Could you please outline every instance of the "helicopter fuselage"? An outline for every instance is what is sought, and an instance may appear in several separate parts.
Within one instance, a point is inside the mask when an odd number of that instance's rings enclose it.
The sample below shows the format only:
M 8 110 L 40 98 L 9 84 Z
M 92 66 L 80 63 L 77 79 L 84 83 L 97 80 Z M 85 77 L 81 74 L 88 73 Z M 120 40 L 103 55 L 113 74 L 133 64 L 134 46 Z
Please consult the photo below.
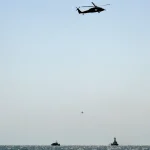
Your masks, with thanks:
M 78 12 L 83 14 L 86 13 L 93 13 L 98 12 L 99 13 L 105 10 L 104 8 L 98 7 L 93 7 L 95 8 L 91 8 L 87 10 L 83 11 L 80 11 L 78 8 Z

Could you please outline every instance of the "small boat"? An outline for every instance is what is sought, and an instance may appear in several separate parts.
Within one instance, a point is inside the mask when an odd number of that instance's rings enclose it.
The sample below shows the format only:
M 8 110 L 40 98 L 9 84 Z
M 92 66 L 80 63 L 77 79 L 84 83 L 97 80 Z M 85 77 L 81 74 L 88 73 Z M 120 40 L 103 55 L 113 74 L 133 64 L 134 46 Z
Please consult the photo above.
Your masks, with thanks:
M 120 144 L 117 143 L 116 138 L 114 138 L 114 142 L 110 144 L 112 145 L 110 146 L 118 146 Z
M 51 146 L 60 146 L 60 145 L 56 140 L 56 142 L 51 144 Z

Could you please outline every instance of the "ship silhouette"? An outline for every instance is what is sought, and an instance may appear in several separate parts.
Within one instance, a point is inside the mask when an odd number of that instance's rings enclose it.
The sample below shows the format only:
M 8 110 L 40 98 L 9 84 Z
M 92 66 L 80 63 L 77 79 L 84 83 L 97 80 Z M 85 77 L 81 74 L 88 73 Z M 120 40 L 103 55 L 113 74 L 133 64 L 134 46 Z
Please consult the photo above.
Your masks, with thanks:
M 114 138 L 114 142 L 110 144 L 112 145 L 110 146 L 118 146 L 120 144 L 117 143 L 116 138 Z
M 51 146 L 60 146 L 60 145 L 56 140 L 56 142 L 51 144 Z

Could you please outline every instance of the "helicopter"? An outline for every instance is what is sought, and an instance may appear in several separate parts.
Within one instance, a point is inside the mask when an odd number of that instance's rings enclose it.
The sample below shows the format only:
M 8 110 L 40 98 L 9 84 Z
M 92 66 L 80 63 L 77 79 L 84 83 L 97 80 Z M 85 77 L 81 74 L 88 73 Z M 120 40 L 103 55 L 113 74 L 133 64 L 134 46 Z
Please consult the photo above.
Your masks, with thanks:
M 93 7 L 87 10 L 83 11 L 82 11 L 79 9 L 80 7 L 77 8 L 76 6 L 77 9 L 75 10 L 77 10 L 79 14 L 83 14 L 84 15 L 86 13 L 93 13 L 98 12 L 99 13 L 103 11 L 105 11 L 105 9 L 101 7 L 99 7 L 92 2 L 90 2 L 94 5 L 92 6 L 80 6 L 83 7 Z M 104 4 L 106 5 L 102 5 L 102 6 L 111 5 L 109 4 Z

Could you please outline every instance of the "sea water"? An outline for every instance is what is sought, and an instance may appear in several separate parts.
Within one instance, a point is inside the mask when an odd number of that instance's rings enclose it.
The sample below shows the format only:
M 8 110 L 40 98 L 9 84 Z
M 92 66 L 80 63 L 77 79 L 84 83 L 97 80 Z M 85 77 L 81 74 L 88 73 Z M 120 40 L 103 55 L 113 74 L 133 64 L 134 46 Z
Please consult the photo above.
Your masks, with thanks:
M 33 146 L 35 145 L 28 146 L 22 145 L 14 146 L 8 145 L 10 146 L 5 145 L 4 146 L 0 146 L 0 150 L 150 150 L 150 146 L 77 146 L 79 145 L 71 146 Z

